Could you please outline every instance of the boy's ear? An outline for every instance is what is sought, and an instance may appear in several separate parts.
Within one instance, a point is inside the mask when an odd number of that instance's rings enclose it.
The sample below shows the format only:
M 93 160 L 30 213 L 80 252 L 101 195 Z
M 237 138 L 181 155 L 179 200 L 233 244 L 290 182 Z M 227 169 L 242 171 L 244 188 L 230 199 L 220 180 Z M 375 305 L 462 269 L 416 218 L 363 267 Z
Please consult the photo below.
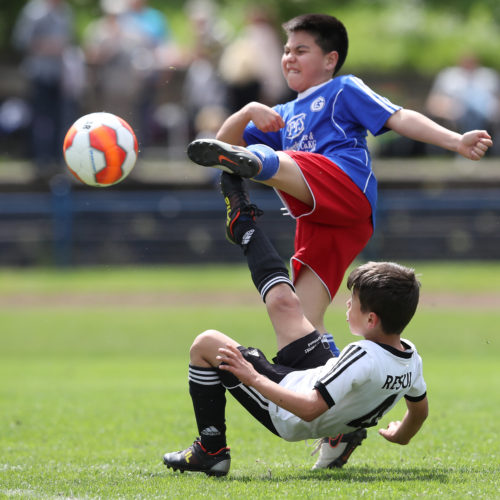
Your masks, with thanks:
M 327 69 L 331 70 L 332 74 L 334 71 L 339 59 L 339 55 L 337 51 L 332 51 L 325 55 L 326 59 L 326 63 Z
M 371 328 L 376 328 L 380 323 L 380 319 L 376 313 L 372 312 L 371 311 L 368 315 L 367 319 L 368 327 Z

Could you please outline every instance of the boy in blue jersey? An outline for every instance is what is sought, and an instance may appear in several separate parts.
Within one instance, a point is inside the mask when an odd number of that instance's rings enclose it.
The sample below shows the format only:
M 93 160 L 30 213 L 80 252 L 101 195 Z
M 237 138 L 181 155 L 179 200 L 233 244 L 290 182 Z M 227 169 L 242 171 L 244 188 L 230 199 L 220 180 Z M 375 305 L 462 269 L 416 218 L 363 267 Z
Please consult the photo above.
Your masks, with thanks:
M 307 14 L 292 19 L 283 25 L 288 37 L 282 59 L 282 70 L 289 87 L 299 94 L 295 100 L 272 108 L 256 102 L 251 102 L 229 117 L 222 125 L 215 140 L 197 140 L 188 145 L 188 155 L 194 162 L 204 166 L 213 166 L 234 174 L 261 182 L 274 188 L 296 221 L 295 252 L 292 258 L 292 272 L 294 285 L 307 317 L 317 330 L 327 335 L 334 353 L 339 353 L 324 324 L 324 313 L 338 289 L 348 266 L 366 245 L 373 232 L 377 194 L 377 181 L 372 171 L 370 155 L 366 141 L 367 131 L 377 136 L 391 129 L 404 136 L 454 151 L 471 160 L 479 160 L 492 145 L 489 132 L 476 130 L 461 134 L 450 131 L 417 112 L 401 108 L 376 93 L 354 75 L 334 76 L 342 66 L 347 56 L 348 40 L 346 29 L 338 19 L 327 15 Z M 229 239 L 234 241 L 231 228 L 239 213 L 228 213 L 227 232 Z

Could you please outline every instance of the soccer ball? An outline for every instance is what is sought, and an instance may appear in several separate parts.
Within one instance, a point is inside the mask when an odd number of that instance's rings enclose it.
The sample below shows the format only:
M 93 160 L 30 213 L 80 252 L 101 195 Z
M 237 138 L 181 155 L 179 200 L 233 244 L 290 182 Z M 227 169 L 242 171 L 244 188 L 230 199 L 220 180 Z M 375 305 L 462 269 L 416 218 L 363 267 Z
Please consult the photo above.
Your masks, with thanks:
M 125 120 L 113 114 L 104 112 L 96 112 L 81 117 L 70 127 L 64 139 L 63 148 L 64 157 L 69 170 L 78 179 L 89 186 L 105 187 L 115 184 L 121 181 L 130 173 L 136 162 L 138 153 L 138 143 L 133 130 Z

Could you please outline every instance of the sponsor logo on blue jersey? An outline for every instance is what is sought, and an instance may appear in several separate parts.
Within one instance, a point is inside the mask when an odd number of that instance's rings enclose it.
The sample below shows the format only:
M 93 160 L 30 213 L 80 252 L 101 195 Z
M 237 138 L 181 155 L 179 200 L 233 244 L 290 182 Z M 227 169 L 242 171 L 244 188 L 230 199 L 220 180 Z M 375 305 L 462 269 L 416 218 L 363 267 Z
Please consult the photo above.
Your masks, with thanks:
M 290 149 L 297 151 L 301 151 L 314 152 L 316 149 L 316 140 L 312 132 L 309 134 L 305 134 L 297 141 L 293 143 Z
M 297 137 L 304 132 L 305 128 L 305 123 L 306 113 L 302 113 L 291 118 L 287 124 L 286 131 L 286 139 L 293 139 Z

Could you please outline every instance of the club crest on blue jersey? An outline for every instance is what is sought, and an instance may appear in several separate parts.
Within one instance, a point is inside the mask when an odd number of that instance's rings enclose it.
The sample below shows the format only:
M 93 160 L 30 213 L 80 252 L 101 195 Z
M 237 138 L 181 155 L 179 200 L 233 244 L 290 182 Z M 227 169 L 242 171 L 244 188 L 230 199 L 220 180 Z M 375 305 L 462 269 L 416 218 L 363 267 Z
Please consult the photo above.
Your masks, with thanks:
M 322 110 L 325 105 L 325 98 L 322 96 L 320 96 L 312 102 L 310 108 L 312 112 L 317 112 Z
M 301 113 L 291 118 L 287 124 L 286 131 L 286 139 L 293 139 L 297 137 L 304 132 L 305 128 L 304 121 L 305 123 L 306 113 Z

